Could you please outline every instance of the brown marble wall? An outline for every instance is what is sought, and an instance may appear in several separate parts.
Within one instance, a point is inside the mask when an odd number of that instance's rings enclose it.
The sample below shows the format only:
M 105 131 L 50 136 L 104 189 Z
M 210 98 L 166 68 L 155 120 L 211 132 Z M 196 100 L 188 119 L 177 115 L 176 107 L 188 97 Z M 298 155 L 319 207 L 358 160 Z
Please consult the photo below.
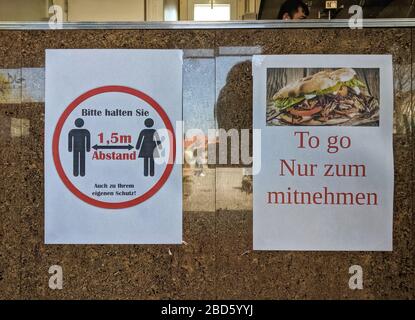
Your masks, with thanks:
M 223 47 L 258 47 L 263 54 L 326 53 L 365 54 L 392 54 L 394 63 L 395 103 L 395 132 L 394 137 L 395 173 L 394 252 L 252 252 L 252 195 L 237 188 L 243 177 L 242 168 L 227 166 L 206 168 L 206 177 L 197 177 L 190 173 L 184 181 L 184 242 L 181 246 L 153 245 L 43 245 L 44 206 L 43 201 L 43 147 L 44 103 L 0 103 L 0 175 L 1 179 L 0 208 L 0 299 L 51 299 L 60 298 L 77 299 L 159 299 L 166 298 L 183 299 L 239 299 L 344 298 L 348 299 L 415 298 L 414 146 L 413 71 L 412 29 L 365 29 L 356 31 L 347 29 L 269 30 L 218 30 L 44 31 L 0 31 L 0 69 L 44 67 L 44 49 L 49 48 L 153 48 L 214 49 L 217 57 L 191 58 L 186 62 L 189 72 L 204 73 L 206 77 L 189 76 L 189 83 L 197 83 L 206 88 L 204 110 L 191 110 L 192 103 L 185 106 L 185 119 L 190 121 L 201 113 L 206 113 L 200 118 L 215 127 L 215 116 L 224 127 L 249 128 L 252 123 L 252 79 L 249 53 L 239 50 L 233 55 L 219 56 Z M 364 272 L 364 290 L 351 291 L 348 287 L 348 268 L 354 264 L 362 265 Z M 48 268 L 54 264 L 62 265 L 64 274 L 64 290 L 50 290 L 48 286 Z M 227 110 L 218 112 L 215 101 L 221 102 Z

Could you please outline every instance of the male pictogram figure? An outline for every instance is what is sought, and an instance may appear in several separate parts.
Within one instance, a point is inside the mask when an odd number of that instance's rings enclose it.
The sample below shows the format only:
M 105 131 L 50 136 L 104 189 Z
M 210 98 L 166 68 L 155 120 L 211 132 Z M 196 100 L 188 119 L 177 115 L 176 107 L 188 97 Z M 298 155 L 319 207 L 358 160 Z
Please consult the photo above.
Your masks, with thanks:
M 86 152 L 90 152 L 90 132 L 86 129 L 80 129 L 83 127 L 84 123 L 83 119 L 79 118 L 75 120 L 75 125 L 78 129 L 73 129 L 69 131 L 68 138 L 68 151 L 73 153 L 73 174 L 76 178 L 79 175 L 83 177 L 85 174 L 85 162 Z

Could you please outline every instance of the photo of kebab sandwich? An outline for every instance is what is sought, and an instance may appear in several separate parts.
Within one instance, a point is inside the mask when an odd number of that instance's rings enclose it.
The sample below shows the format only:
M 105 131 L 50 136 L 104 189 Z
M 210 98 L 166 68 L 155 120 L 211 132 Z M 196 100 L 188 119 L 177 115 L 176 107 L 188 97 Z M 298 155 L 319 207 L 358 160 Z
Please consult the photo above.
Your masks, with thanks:
M 366 125 L 379 123 L 379 102 L 375 97 L 371 96 L 366 86 L 362 81 L 358 79 L 356 72 L 350 68 L 343 68 L 332 71 L 324 70 L 289 84 L 280 90 L 273 96 L 272 101 L 271 112 L 268 112 L 267 121 L 272 124 L 279 125 L 308 125 L 312 126 L 325 125 Z

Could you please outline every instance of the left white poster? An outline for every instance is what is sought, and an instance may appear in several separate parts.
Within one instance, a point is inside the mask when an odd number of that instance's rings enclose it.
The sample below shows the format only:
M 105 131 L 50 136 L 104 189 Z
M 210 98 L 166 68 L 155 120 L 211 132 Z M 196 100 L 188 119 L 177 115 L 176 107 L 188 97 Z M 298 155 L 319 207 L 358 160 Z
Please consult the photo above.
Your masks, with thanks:
M 181 167 L 182 141 L 182 50 L 155 50 L 71 49 L 67 50 L 46 50 L 45 121 L 45 244 L 173 244 L 182 242 L 182 172 Z

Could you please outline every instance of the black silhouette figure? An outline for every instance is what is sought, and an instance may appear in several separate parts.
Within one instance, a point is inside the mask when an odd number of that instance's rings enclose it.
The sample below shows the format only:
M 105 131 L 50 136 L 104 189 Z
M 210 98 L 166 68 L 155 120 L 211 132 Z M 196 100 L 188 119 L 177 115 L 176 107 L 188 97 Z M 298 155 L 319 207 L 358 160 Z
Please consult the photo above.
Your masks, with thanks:
M 144 158 L 144 176 L 154 176 L 154 158 L 159 157 L 158 148 L 160 148 L 161 141 L 157 132 L 155 129 L 150 129 L 153 127 L 154 123 L 153 119 L 147 118 L 144 122 L 145 126 L 149 129 L 144 129 L 140 132 L 136 147 L 137 150 L 140 150 L 138 157 L 140 158 Z M 149 165 L 150 167 L 150 173 L 149 170 Z
M 83 119 L 79 118 L 75 120 L 75 125 L 78 129 L 73 129 L 69 131 L 68 138 L 68 151 L 73 153 L 73 174 L 76 178 L 79 175 L 83 177 L 85 174 L 85 162 L 86 152 L 90 152 L 90 132 L 86 129 L 80 129 L 83 127 L 84 123 Z

